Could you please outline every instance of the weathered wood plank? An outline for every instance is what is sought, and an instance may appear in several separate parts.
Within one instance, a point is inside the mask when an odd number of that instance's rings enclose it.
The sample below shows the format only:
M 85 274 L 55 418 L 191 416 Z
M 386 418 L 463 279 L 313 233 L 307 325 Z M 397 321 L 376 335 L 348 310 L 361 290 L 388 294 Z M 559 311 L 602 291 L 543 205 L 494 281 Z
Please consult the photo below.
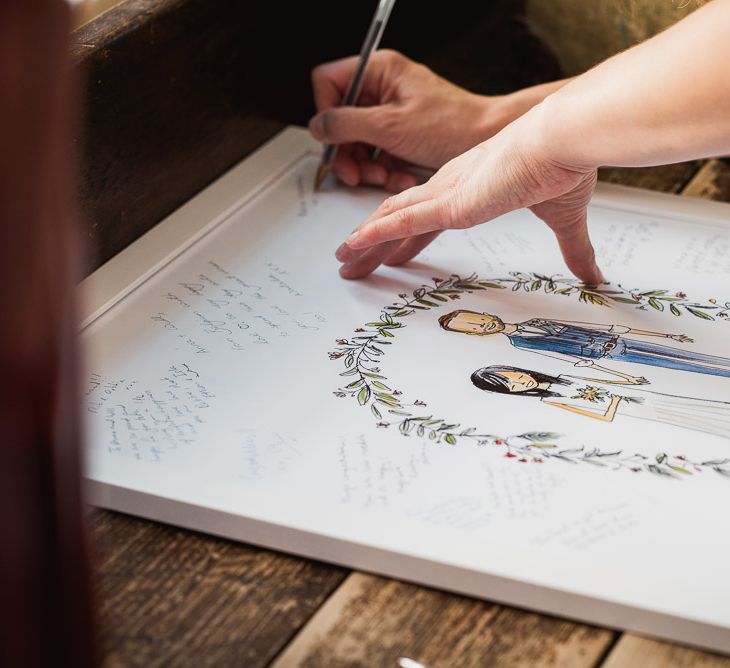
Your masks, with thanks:
M 79 141 L 82 166 L 80 198 L 89 242 L 89 270 L 109 259 L 287 124 L 305 125 L 313 110 L 310 73 L 315 64 L 357 52 L 374 6 L 370 2 L 348 3 L 332 0 L 287 4 L 283 21 L 280 3 L 231 0 L 125 0 L 75 32 L 73 53 L 82 77 L 85 101 Z M 418 31 L 413 30 L 413 13 L 395 9 L 383 43 L 397 48 L 460 83 L 490 93 L 503 92 L 559 76 L 556 62 L 529 32 L 521 17 L 524 0 L 494 0 L 488 3 L 466 3 L 459 12 L 443 13 L 438 5 L 422 4 L 418 12 Z
M 396 666 L 400 657 L 412 658 L 430 668 L 454 666 L 466 667 L 499 665 L 541 667 L 571 666 L 593 666 L 614 639 L 612 632 L 543 615 L 539 615 L 397 581 L 360 573 L 352 573 L 274 663 L 273 668 L 363 666 Z
M 682 195 L 722 201 L 730 201 L 730 159 L 708 161 L 690 181 L 682 192 Z
M 267 664 L 346 576 L 344 569 L 280 554 L 100 510 L 93 519 L 97 569 L 96 590 L 102 629 L 102 649 L 108 665 L 153 668 L 157 666 L 244 666 L 251 668 Z
M 625 633 L 619 640 L 606 659 L 601 665 L 602 668 L 730 668 L 730 658 L 719 655 Z
M 599 180 L 607 182 L 674 193 L 679 193 L 698 171 L 703 161 L 691 161 L 669 165 L 644 168 L 628 168 L 612 167 L 599 170 Z

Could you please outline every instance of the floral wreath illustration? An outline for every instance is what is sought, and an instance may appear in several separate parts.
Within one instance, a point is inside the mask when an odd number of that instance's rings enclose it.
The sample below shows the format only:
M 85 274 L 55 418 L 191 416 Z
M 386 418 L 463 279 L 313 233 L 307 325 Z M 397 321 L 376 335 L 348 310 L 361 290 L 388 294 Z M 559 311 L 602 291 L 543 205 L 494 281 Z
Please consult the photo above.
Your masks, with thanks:
M 416 312 L 434 309 L 472 292 L 505 289 L 530 292 L 543 291 L 550 294 L 577 297 L 580 302 L 606 307 L 614 303 L 629 304 L 640 310 L 652 309 L 679 317 L 686 314 L 705 320 L 730 319 L 730 301 L 720 305 L 714 298 L 702 303 L 689 300 L 684 292 L 671 293 L 666 290 L 639 291 L 626 289 L 621 286 L 596 287 L 587 285 L 575 279 L 531 273 L 511 272 L 508 278 L 482 279 L 475 274 L 463 278 L 454 273 L 448 279 L 432 278 L 432 285 L 421 285 L 410 294 L 399 294 L 399 301 L 383 308 L 378 319 L 356 329 L 351 339 L 338 339 L 336 349 L 328 354 L 331 360 L 340 360 L 346 368 L 339 375 L 353 380 L 333 393 L 340 398 L 355 398 L 361 407 L 369 406 L 379 428 L 397 427 L 404 436 L 412 434 L 454 447 L 462 439 L 483 446 L 496 446 L 504 449 L 505 457 L 521 463 L 543 463 L 549 460 L 559 460 L 574 464 L 587 464 L 619 470 L 646 472 L 665 477 L 680 478 L 708 470 L 730 477 L 730 458 L 696 462 L 683 454 L 673 455 L 661 451 L 652 457 L 639 454 L 628 455 L 622 450 L 608 451 L 584 446 L 562 449 L 555 443 L 562 435 L 549 432 L 531 432 L 507 436 L 480 433 L 473 427 L 466 428 L 425 412 L 427 404 L 421 400 L 405 403 L 399 390 L 390 387 L 379 366 L 380 361 L 385 353 L 383 346 L 390 345 L 398 330 L 406 326 L 405 320 Z

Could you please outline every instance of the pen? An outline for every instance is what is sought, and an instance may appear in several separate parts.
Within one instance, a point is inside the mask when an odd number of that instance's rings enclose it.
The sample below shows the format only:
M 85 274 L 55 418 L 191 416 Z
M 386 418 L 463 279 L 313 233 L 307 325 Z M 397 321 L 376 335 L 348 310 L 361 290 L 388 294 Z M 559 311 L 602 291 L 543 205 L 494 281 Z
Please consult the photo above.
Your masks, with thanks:
M 365 70 L 372 53 L 377 49 L 395 1 L 396 0 L 380 0 L 360 52 L 358 67 L 349 85 L 343 100 L 342 106 L 352 106 L 356 104 L 363 84 Z M 336 145 L 330 144 L 325 147 L 322 159 L 315 178 L 314 191 L 318 191 L 331 168 L 337 149 Z

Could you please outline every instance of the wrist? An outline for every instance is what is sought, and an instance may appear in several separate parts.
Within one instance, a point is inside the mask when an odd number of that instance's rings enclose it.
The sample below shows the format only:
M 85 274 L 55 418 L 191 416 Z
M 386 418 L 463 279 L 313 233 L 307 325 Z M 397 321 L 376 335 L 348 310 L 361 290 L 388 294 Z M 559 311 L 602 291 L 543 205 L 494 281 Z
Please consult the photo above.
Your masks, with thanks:
M 474 121 L 471 126 L 472 130 L 471 146 L 484 142 L 496 134 L 512 121 L 509 115 L 509 106 L 506 100 L 507 96 L 489 96 L 472 94 L 471 103 L 473 110 Z
M 492 96 L 474 95 L 474 103 L 477 109 L 477 121 L 475 125 L 475 144 L 480 143 L 497 134 L 507 126 L 522 116 L 541 101 L 530 94 L 530 89 L 524 89 L 509 94 Z
M 596 169 L 602 164 L 596 161 L 589 151 L 584 149 L 589 143 L 578 139 L 572 125 L 570 105 L 566 105 L 562 91 L 547 97 L 524 115 L 525 127 L 522 132 L 525 144 L 530 153 L 545 162 L 574 172 L 588 172 Z

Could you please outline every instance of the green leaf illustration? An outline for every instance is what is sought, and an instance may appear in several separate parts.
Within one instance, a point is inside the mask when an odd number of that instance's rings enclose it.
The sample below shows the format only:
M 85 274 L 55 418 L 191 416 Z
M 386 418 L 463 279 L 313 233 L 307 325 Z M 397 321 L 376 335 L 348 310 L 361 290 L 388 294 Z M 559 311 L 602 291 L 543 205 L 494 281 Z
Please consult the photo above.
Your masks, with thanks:
M 693 315 L 702 319 L 709 320 L 714 320 L 714 318 L 706 313 L 696 309 L 698 308 L 693 308 L 686 306 L 685 308 Z
M 339 347 L 329 354 L 332 360 L 341 360 L 345 368 L 339 376 L 356 376 L 344 389 L 334 393 L 340 396 L 356 396 L 360 406 L 369 404 L 374 418 L 382 422 L 385 406 L 389 414 L 400 416 L 399 429 L 405 436 L 415 430 L 419 437 L 426 436 L 436 444 L 443 442 L 455 446 L 461 437 L 479 445 L 506 445 L 510 457 L 519 457 L 522 462 L 531 460 L 538 462 L 558 459 L 574 465 L 585 463 L 614 470 L 648 471 L 658 476 L 675 479 L 694 475 L 693 470 L 702 471 L 711 469 L 730 479 L 730 458 L 696 462 L 682 455 L 656 454 L 652 458 L 638 453 L 632 454 L 619 450 L 605 451 L 585 445 L 560 449 L 554 442 L 562 436 L 558 433 L 537 431 L 503 437 L 477 433 L 474 426 L 459 430 L 461 425 L 428 415 L 415 416 L 406 410 L 395 392 L 385 382 L 387 378 L 377 365 L 395 334 L 391 331 L 407 324 L 396 320 L 413 315 L 417 310 L 426 311 L 450 303 L 448 298 L 477 290 L 500 289 L 539 291 L 577 298 L 582 303 L 606 307 L 615 302 L 662 312 L 666 310 L 676 317 L 686 311 L 697 318 L 715 320 L 708 312 L 720 309 L 714 299 L 706 303 L 689 302 L 685 294 L 680 292 L 673 296 L 667 290 L 631 291 L 617 285 L 616 289 L 589 285 L 570 278 L 511 272 L 510 277 L 482 281 L 476 274 L 463 278 L 453 273 L 447 280 L 434 278 L 431 285 L 423 285 L 412 291 L 412 299 L 405 292 L 399 295 L 400 300 L 383 307 L 377 319 L 356 330 L 363 335 L 337 340 Z M 719 314 L 724 317 L 730 310 L 729 304 Z M 415 405 L 426 405 L 418 400 Z
M 547 441 L 560 438 L 561 434 L 556 433 L 552 432 L 530 432 L 519 435 L 519 437 L 533 441 Z
M 368 386 L 363 386 L 361 390 L 358 393 L 357 397 L 358 401 L 361 406 L 367 404 L 370 397 L 370 390 Z
M 379 403 L 387 406 L 396 408 L 400 407 L 400 403 L 393 401 L 391 401 L 377 397 L 376 400 Z

